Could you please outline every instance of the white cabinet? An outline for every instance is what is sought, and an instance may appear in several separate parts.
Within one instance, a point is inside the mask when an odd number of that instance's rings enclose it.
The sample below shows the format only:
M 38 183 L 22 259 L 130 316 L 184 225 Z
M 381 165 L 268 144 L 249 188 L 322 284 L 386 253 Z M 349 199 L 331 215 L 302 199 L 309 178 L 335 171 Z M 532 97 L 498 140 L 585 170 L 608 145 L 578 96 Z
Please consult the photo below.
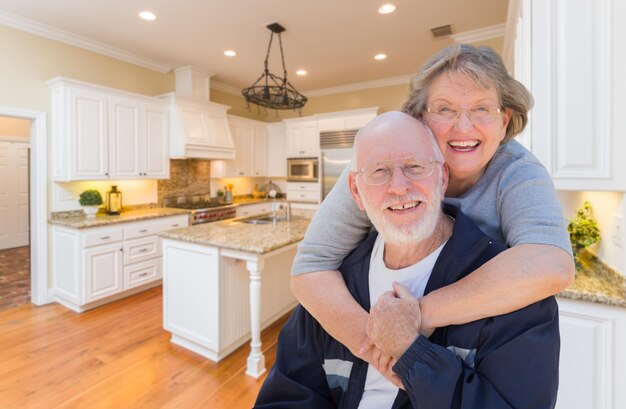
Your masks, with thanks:
M 109 174 L 111 178 L 118 179 L 155 178 L 169 178 L 168 140 L 167 135 L 167 110 L 163 104 L 149 104 L 126 97 L 110 97 L 109 102 L 109 112 L 110 170 Z
M 291 202 L 310 203 L 316 203 L 316 204 L 320 202 L 320 182 L 287 182 L 287 200 Z
M 318 114 L 314 115 L 318 121 L 318 128 L 319 132 L 339 131 L 350 130 L 357 130 L 368 124 L 377 115 L 378 107 L 369 108 L 345 111 L 341 111 L 323 114 Z
M 56 225 L 52 227 L 53 281 L 53 291 L 58 302 L 78 312 L 84 311 L 110 301 L 159 284 L 162 270 L 161 241 L 157 234 L 162 231 L 188 225 L 188 214 L 86 229 L 76 229 Z
M 608 306 L 595 303 L 558 298 L 561 341 L 559 380 L 559 391 L 556 409 L 609 409 L 626 407 L 626 364 L 626 351 L 623 347 L 626 343 L 626 308 Z
M 308 120 L 295 119 L 293 120 L 285 120 L 287 132 L 287 157 L 318 157 L 320 149 L 319 144 L 319 134 L 317 120 L 306 119 Z
M 267 177 L 280 177 L 285 178 L 287 177 L 286 146 L 287 142 L 286 127 L 285 123 L 272 123 L 267 125 Z
M 267 125 L 262 122 L 229 115 L 228 119 L 230 130 L 235 148 L 235 159 L 223 161 L 211 161 L 211 178 L 237 177 L 261 177 L 266 176 L 267 170 Z
M 62 78 L 56 78 L 48 82 L 52 89 L 53 163 L 53 179 L 59 181 L 120 179 L 169 178 L 168 135 L 168 117 L 165 103 L 155 98 L 132 94 Z
M 84 251 L 83 257 L 85 265 L 85 294 L 84 301 L 87 303 L 106 297 L 117 294 L 123 290 L 122 261 L 122 248 L 120 243 L 106 245 L 93 247 Z
M 622 24 L 626 16 L 626 3 L 613 0 L 582 0 L 573 2 L 564 0 L 519 0 L 513 2 L 511 9 L 516 11 L 515 20 L 508 23 L 516 25 L 515 38 L 507 38 L 507 42 L 513 42 L 515 76 L 528 86 L 534 97 L 535 105 L 531 113 L 528 131 L 521 137 L 546 167 L 552 176 L 557 189 L 572 190 L 626 190 L 626 162 L 620 157 L 626 149 L 626 122 L 622 119 L 626 104 L 621 96 L 626 90 L 626 80 L 619 74 L 626 71 L 626 25 Z

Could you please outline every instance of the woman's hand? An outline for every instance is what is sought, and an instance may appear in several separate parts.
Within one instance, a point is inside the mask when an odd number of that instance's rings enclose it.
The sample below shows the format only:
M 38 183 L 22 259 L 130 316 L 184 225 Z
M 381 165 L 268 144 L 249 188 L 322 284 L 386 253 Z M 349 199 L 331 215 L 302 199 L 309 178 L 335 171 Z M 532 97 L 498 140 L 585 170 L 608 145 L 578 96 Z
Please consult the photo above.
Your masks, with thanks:
M 386 354 L 395 359 L 399 359 L 420 334 L 421 320 L 421 313 L 418 299 L 413 296 L 408 288 L 394 281 L 393 287 L 394 291 L 382 294 L 375 305 L 370 310 L 370 316 L 367 322 L 366 329 L 367 334 L 371 341 Z

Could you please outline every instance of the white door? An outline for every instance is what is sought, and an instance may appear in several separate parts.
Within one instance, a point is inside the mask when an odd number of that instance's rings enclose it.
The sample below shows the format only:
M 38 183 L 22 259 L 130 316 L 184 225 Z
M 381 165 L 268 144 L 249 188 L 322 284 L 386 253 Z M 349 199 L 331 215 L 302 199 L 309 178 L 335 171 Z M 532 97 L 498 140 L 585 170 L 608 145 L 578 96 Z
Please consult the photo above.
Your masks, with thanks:
M 116 243 L 108 245 L 95 247 L 84 251 L 84 257 L 86 277 L 85 287 L 85 302 L 89 302 L 112 295 L 119 293 L 123 290 L 122 261 L 122 247 L 120 243 Z
M 11 248 L 29 245 L 29 163 L 28 159 L 30 146 L 28 142 L 0 141 L 0 250 Z

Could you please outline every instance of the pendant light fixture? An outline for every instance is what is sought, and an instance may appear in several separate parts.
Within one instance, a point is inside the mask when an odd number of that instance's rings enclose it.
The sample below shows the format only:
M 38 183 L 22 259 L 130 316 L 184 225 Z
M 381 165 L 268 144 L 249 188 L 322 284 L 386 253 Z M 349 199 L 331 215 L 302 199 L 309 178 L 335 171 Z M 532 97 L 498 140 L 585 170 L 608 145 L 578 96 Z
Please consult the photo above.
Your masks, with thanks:
M 273 23 L 266 26 L 271 32 L 267 53 L 264 64 L 264 72 L 256 81 L 253 85 L 242 90 L 242 94 L 247 102 L 256 104 L 262 107 L 269 108 L 277 110 L 282 109 L 291 109 L 300 111 L 307 101 L 307 97 L 301 94 L 291 85 L 287 79 L 287 71 L 286 71 L 281 37 L 281 33 L 285 31 L 284 27 L 277 23 Z M 279 43 L 284 76 L 280 77 L 270 72 L 268 68 L 268 61 L 272 45 L 274 34 L 277 34 Z

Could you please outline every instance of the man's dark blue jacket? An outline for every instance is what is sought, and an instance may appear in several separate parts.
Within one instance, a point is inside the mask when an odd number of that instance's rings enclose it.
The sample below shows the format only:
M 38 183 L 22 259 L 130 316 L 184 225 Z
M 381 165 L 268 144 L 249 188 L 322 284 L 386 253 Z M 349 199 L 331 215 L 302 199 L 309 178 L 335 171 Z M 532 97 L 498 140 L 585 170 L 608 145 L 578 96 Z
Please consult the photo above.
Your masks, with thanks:
M 438 328 L 429 339 L 420 335 L 392 368 L 401 377 L 406 393 L 400 389 L 392 408 L 414 408 L 418 409 L 451 408 L 493 409 L 502 408 L 522 408 L 537 409 L 554 407 L 557 397 L 559 350 L 560 346 L 557 305 L 553 296 L 515 312 L 459 325 Z M 254 408 L 290 408 L 294 409 L 357 408 L 363 393 L 368 364 L 354 356 L 347 348 L 327 334 L 315 319 L 299 305 L 286 324 L 279 337 L 276 362 L 260 391 Z M 459 280 L 505 249 L 482 233 L 476 225 L 455 208 L 446 205 L 445 211 L 455 218 L 453 233 L 438 258 L 426 287 L 425 294 Z M 345 260 L 340 268 L 349 290 L 362 307 L 369 311 L 370 305 L 368 280 L 370 256 L 377 234 L 373 231 Z

